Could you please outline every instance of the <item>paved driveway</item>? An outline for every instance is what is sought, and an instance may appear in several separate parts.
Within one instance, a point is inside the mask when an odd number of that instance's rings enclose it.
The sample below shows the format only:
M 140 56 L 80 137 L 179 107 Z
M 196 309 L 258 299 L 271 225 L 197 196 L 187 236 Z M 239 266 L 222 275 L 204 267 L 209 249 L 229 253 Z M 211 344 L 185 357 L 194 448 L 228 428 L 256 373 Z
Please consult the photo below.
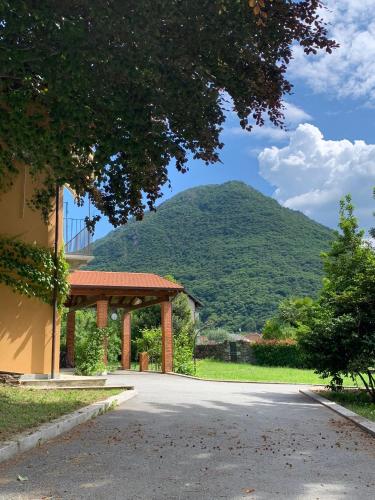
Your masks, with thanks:
M 373 499 L 375 495 L 374 461 L 375 455 L 374 439 L 328 410 L 302 396 L 295 386 L 207 382 L 172 376 L 142 373 L 112 376 L 137 386 L 139 395 L 121 407 L 63 436 L 0 467 L 0 499 L 7 499 L 156 499 L 160 500 L 179 499 L 312 499 Z M 28 477 L 29 481 L 17 482 L 17 474 Z

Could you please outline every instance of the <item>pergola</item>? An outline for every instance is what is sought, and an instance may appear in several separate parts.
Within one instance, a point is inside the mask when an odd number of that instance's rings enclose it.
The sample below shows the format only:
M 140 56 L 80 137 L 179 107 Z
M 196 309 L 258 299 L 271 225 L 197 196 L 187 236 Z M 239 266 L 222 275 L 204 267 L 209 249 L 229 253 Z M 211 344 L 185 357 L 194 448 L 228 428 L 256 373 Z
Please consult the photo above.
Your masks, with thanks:
M 67 320 L 67 366 L 74 366 L 75 322 L 75 312 L 80 309 L 91 307 L 96 307 L 97 315 L 97 327 L 102 328 L 107 327 L 108 315 L 108 309 L 123 309 L 121 344 L 121 363 L 122 369 L 130 369 L 131 363 L 131 311 L 161 303 L 162 348 L 162 373 L 173 371 L 172 306 L 171 301 L 176 295 L 184 290 L 182 286 L 159 276 L 154 274 L 142 273 L 89 271 L 74 271 L 69 275 L 70 289 L 70 294 L 66 304 L 69 309 Z M 107 342 L 104 346 L 105 353 L 104 360 L 107 363 Z

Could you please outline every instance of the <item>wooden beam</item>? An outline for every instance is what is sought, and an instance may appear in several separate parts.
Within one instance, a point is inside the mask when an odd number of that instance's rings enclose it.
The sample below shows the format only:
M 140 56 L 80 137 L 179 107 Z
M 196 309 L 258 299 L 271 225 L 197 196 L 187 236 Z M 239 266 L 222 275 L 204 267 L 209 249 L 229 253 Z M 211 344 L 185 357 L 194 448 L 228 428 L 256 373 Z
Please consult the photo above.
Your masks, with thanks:
M 123 296 L 121 297 L 130 296 L 130 297 L 163 296 L 168 295 L 173 296 L 179 293 L 182 290 L 168 289 L 126 289 L 119 287 L 120 288 L 90 287 L 82 287 L 72 286 L 70 290 L 70 296 L 97 296 L 101 295 L 106 297 L 111 296 Z
M 83 309 L 95 305 L 97 300 L 108 300 L 110 305 L 129 311 L 135 310 L 157 304 L 164 301 L 168 301 L 178 295 L 179 291 L 175 290 L 171 291 L 167 290 L 162 291 L 158 290 L 143 290 L 135 289 L 131 290 L 123 289 L 116 290 L 112 288 L 110 289 L 97 288 L 89 289 L 76 287 L 70 290 L 70 296 L 66 302 L 66 306 L 73 310 Z M 147 299 L 141 304 L 131 306 L 131 299 L 137 297 Z
M 79 301 L 74 305 L 70 306 L 70 308 L 73 312 L 74 311 L 81 309 L 85 309 L 85 308 L 94 306 L 96 303 L 97 299 L 101 298 L 99 297 L 91 297 L 90 299 Z
M 139 309 L 147 307 L 154 305 L 160 304 L 162 302 L 169 301 L 169 296 L 165 296 L 161 297 L 158 297 L 152 300 L 150 300 L 134 306 L 130 306 L 126 307 L 126 309 L 128 312 Z
M 126 296 L 125 297 L 121 297 L 118 303 L 119 307 L 123 307 L 125 305 L 129 305 L 131 300 L 127 300 L 130 298 Z M 124 303 L 127 302 L 126 304 Z

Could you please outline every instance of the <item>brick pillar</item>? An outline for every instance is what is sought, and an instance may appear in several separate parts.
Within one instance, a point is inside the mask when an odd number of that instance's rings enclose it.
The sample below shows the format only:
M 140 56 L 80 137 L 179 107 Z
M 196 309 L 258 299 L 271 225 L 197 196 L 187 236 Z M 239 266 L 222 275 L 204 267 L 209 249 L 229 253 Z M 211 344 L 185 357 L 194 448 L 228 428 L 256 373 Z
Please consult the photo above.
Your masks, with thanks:
M 162 334 L 162 373 L 173 372 L 173 346 L 172 323 L 172 303 L 166 301 L 161 303 L 161 312 Z
M 66 334 L 66 363 L 67 367 L 75 367 L 75 311 L 69 311 L 67 315 Z
M 121 366 L 123 370 L 129 370 L 131 367 L 131 313 L 124 313 L 123 320 L 121 342 Z
M 100 328 L 104 328 L 107 326 L 108 320 L 108 300 L 98 300 L 96 304 L 97 312 L 97 327 Z M 104 353 L 103 360 L 105 365 L 107 365 L 107 353 L 108 339 L 106 336 L 103 341 Z

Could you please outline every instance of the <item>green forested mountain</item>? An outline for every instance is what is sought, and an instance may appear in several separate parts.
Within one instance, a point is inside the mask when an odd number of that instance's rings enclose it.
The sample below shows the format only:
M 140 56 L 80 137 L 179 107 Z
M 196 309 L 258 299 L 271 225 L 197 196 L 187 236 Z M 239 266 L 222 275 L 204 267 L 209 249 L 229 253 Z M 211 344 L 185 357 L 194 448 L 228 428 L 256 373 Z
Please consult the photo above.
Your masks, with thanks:
M 205 304 L 202 314 L 203 319 L 212 318 L 219 325 L 235 330 L 249 331 L 262 326 L 266 318 L 275 311 L 278 301 L 288 295 L 314 295 L 320 287 L 322 274 L 320 252 L 326 249 L 333 232 L 301 214 L 282 207 L 274 200 L 265 196 L 242 182 L 228 182 L 221 185 L 209 185 L 186 190 L 160 205 L 156 213 L 147 213 L 143 221 L 130 221 L 127 226 L 115 230 L 95 244 L 94 252 L 95 258 L 89 268 L 100 270 L 154 272 L 163 275 L 170 274 L 183 283 L 190 292 L 200 298 Z

